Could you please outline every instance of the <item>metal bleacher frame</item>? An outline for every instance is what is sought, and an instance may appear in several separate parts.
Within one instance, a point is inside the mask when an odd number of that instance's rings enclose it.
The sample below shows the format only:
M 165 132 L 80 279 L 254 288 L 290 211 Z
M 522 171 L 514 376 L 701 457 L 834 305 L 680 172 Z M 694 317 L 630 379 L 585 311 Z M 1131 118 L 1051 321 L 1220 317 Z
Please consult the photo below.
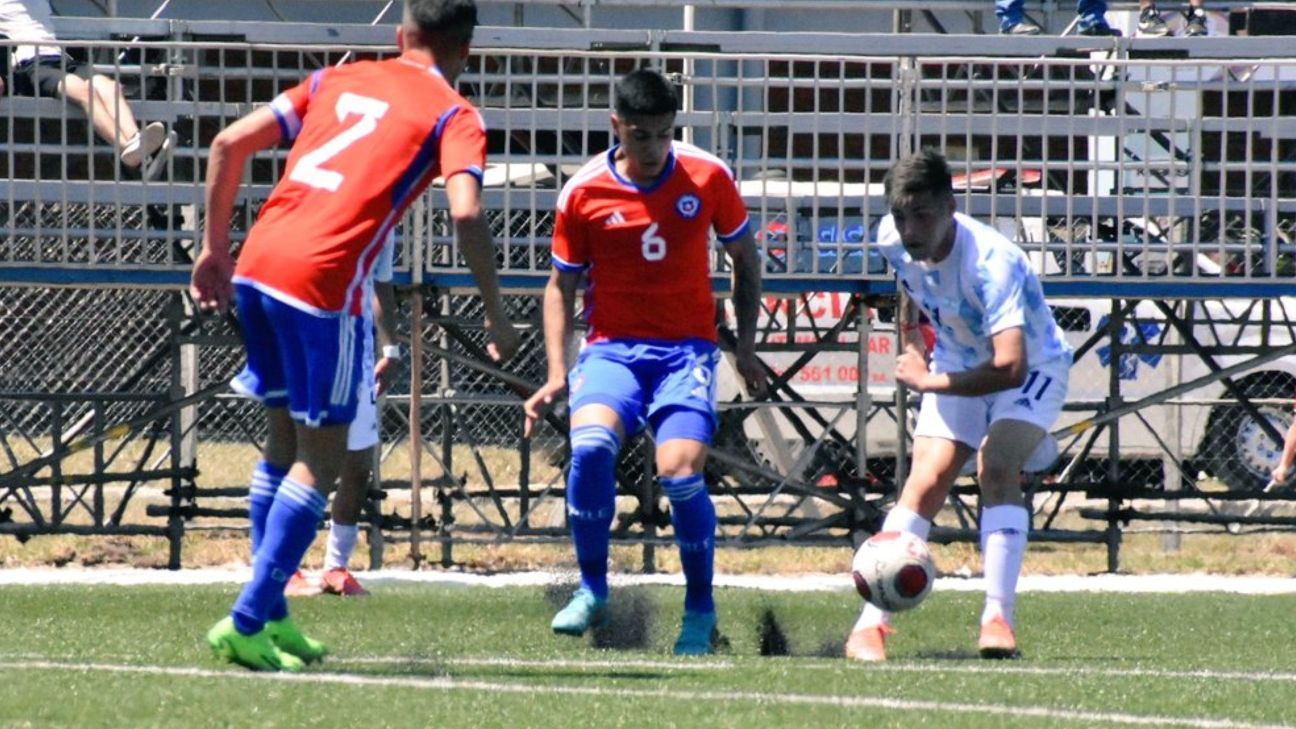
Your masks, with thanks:
M 895 291 L 889 272 L 870 262 L 868 235 L 852 238 L 847 229 L 868 231 L 885 210 L 877 182 L 895 156 L 927 144 L 948 149 L 960 178 L 959 208 L 1004 228 L 1032 255 L 1050 296 L 1107 300 L 1113 314 L 1082 346 L 1082 353 L 1105 346 L 1111 358 L 1190 354 L 1210 372 L 1198 383 L 1224 382 L 1224 398 L 1268 438 L 1281 437 L 1270 411 L 1278 392 L 1247 389 L 1247 368 L 1292 353 L 1292 313 L 1281 304 L 1295 281 L 1290 266 L 1296 210 L 1296 64 L 1286 38 L 1114 39 L 917 34 L 766 33 L 482 27 L 475 38 L 477 61 L 461 81 L 495 133 L 485 198 L 496 228 L 505 287 L 521 299 L 538 292 L 549 272 L 546 222 L 564 175 L 606 145 L 607 88 L 615 76 L 643 62 L 662 67 L 683 89 L 682 134 L 734 165 L 767 256 L 768 324 L 761 343 L 772 362 L 783 356 L 772 401 L 725 404 L 730 437 L 716 448 L 712 484 L 745 510 L 724 525 L 721 544 L 840 541 L 868 531 L 903 473 L 907 417 L 902 394 L 861 385 L 827 399 L 805 398 L 792 382 L 818 354 L 853 357 L 857 384 L 871 382 L 870 344 L 894 331 L 876 312 Z M 123 394 L 0 392 L 0 400 L 91 402 L 74 428 L 60 416 L 47 419 L 49 450 L 0 472 L 0 504 L 17 504 L 29 519 L 0 523 L 0 532 L 29 535 L 74 528 L 42 511 L 38 489 L 68 487 L 98 515 L 91 533 L 127 533 L 138 528 L 103 516 L 104 484 L 169 478 L 171 503 L 147 529 L 171 537 L 174 568 L 187 518 L 239 514 L 203 506 L 202 497 L 236 494 L 229 484 L 202 487 L 194 452 L 196 414 L 221 386 L 204 382 L 198 366 L 204 347 L 231 341 L 221 323 L 195 319 L 183 294 L 202 204 L 201 164 L 214 131 L 319 66 L 392 53 L 390 27 L 168 20 L 60 18 L 57 30 L 100 69 L 144 90 L 131 103 L 140 119 L 166 121 L 182 138 L 163 175 L 151 182 L 130 177 L 59 101 L 6 97 L 0 107 L 5 136 L 0 281 L 7 287 L 169 291 L 168 387 L 135 397 L 152 405 L 121 419 L 98 405 Z M 1281 515 L 1236 513 L 1218 505 L 1260 497 L 1249 490 L 1196 494 L 1180 447 L 1166 447 L 1166 474 L 1161 489 L 1124 481 L 1117 414 L 1129 412 L 1114 366 L 1105 397 L 1074 405 L 1073 433 L 1056 481 L 1037 484 L 1036 538 L 1103 542 L 1116 569 L 1121 523 L 1140 518 L 1286 527 L 1293 521 Z M 412 292 L 414 316 L 436 310 L 436 334 L 417 333 L 447 361 L 423 369 L 441 376 L 420 398 L 394 398 L 391 407 L 513 407 L 529 382 L 473 358 L 471 290 L 431 191 L 403 224 L 397 281 Z M 456 541 L 550 538 L 562 532 L 528 525 L 527 504 L 553 495 L 553 483 L 534 491 L 524 464 L 517 490 L 493 484 L 477 492 L 452 475 L 451 441 L 465 436 L 463 423 L 440 431 L 440 461 L 450 476 L 437 484 L 443 561 Z M 113 471 L 101 448 L 142 425 L 170 458 L 168 469 Z M 640 500 L 618 536 L 652 546 L 661 515 L 638 462 L 622 464 L 621 486 Z M 236 228 L 244 231 L 276 180 L 285 149 L 257 156 L 243 190 Z M 1093 530 L 1054 528 L 1060 496 L 1073 489 L 1108 499 Z M 452 504 L 520 498 L 523 519 L 483 517 L 476 529 L 452 524 Z M 1133 508 L 1132 498 L 1207 498 L 1209 513 Z M 975 506 L 959 497 L 958 524 L 937 526 L 936 539 L 974 539 Z M 475 395 L 457 392 L 451 371 L 496 377 L 504 389 Z M 84 448 L 96 451 L 96 472 L 67 478 L 53 464 Z M 1165 337 L 1125 336 L 1145 315 L 1138 302 L 1156 302 Z M 1245 314 L 1225 323 L 1210 300 L 1258 301 L 1264 315 Z M 1074 485 L 1069 479 L 1102 448 L 1109 453 L 1101 480 Z M 1198 405 L 1172 385 L 1139 404 Z M 840 294 L 842 311 L 828 318 L 814 312 L 813 297 Z M 417 510 L 402 525 L 416 545 L 424 525 Z M 723 259 L 716 257 L 716 291 L 727 289 Z M 892 445 L 879 456 L 874 436 L 889 429 Z M 71 222 L 73 208 L 89 211 L 86 222 Z M 1227 323 L 1233 334 L 1202 337 Z

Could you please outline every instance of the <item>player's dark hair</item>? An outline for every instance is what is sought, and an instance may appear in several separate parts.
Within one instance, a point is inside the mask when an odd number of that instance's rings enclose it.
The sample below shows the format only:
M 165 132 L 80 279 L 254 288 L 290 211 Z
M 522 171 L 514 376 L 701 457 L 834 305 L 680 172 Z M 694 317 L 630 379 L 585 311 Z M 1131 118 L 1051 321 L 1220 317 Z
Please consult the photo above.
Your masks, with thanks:
M 476 0 L 405 0 L 404 21 L 407 26 L 418 30 L 427 43 L 460 46 L 471 42 L 474 29 L 478 23 Z
M 641 68 L 627 74 L 616 84 L 614 94 L 614 110 L 620 118 L 635 116 L 657 116 L 675 113 L 678 109 L 678 100 L 673 87 L 668 80 L 657 71 L 647 68 Z
M 928 194 L 936 198 L 945 198 L 953 196 L 952 174 L 945 157 L 933 149 L 927 148 L 895 163 L 887 173 L 884 179 L 884 190 L 888 204 L 893 206 L 918 196 Z

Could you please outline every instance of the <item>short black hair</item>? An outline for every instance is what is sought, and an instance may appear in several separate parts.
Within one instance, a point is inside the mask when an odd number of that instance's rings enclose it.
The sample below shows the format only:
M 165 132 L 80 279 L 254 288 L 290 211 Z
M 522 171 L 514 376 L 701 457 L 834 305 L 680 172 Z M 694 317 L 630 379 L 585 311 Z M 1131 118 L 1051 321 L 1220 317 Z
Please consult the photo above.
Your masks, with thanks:
M 429 43 L 440 41 L 448 44 L 461 45 L 471 42 L 474 29 L 478 23 L 476 0 L 405 0 L 404 19 L 407 24 L 420 31 Z
M 614 110 L 619 117 L 624 118 L 630 116 L 657 116 L 676 113 L 678 109 L 678 99 L 672 85 L 661 73 L 649 68 L 640 68 L 625 75 L 615 86 L 614 99 Z
M 933 149 L 927 148 L 895 163 L 887 173 L 884 179 L 884 190 L 888 204 L 894 206 L 898 203 L 926 193 L 941 199 L 953 196 L 952 174 L 945 157 Z

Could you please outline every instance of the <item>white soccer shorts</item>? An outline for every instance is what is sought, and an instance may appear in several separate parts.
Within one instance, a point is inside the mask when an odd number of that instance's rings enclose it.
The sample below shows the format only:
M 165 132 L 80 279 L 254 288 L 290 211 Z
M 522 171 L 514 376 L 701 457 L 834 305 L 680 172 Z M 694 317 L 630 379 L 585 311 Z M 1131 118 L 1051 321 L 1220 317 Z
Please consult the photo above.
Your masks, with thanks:
M 1000 420 L 1018 420 L 1036 425 L 1047 433 L 1056 421 L 1066 400 L 1070 367 L 1069 358 L 1058 358 L 1031 369 L 1022 387 L 981 396 L 970 397 L 931 393 L 923 394 L 914 435 L 952 440 L 963 443 L 974 449 L 979 448 L 991 424 Z

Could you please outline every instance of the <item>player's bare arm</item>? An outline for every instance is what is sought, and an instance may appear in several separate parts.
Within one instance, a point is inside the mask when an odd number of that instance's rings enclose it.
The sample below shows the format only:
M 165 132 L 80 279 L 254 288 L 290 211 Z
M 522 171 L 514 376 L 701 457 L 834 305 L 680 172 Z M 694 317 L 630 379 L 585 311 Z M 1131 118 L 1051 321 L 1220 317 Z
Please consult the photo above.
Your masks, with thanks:
M 929 354 L 920 322 L 921 313 L 920 308 L 910 297 L 904 296 L 901 301 L 897 319 L 902 352 L 912 352 L 927 362 Z
M 492 341 L 488 346 L 488 354 L 499 362 L 510 358 L 519 347 L 520 337 L 507 317 L 500 293 L 493 238 L 481 206 L 479 181 L 470 174 L 455 174 L 448 179 L 446 185 L 450 216 L 454 222 L 459 247 L 479 289 L 485 310 L 486 327 Z
M 1025 382 L 1028 370 L 1025 340 L 1021 327 L 1013 327 L 993 335 L 991 339 L 992 353 L 991 359 L 981 365 L 966 371 L 950 373 L 930 373 L 924 357 L 908 349 L 897 357 L 896 368 L 896 379 L 915 391 L 967 396 L 979 396 L 1019 387 Z
M 233 266 L 229 250 L 229 226 L 246 159 L 256 152 L 274 145 L 280 141 L 280 127 L 270 107 L 262 107 L 235 122 L 218 134 L 210 146 L 205 191 L 205 218 L 202 249 L 194 265 L 190 292 L 202 311 L 221 310 L 229 306 L 233 296 L 232 278 Z
M 566 378 L 567 370 L 566 351 L 571 332 L 571 323 L 574 313 L 576 291 L 582 274 L 553 270 L 544 290 L 542 307 L 545 349 L 548 366 L 546 382 L 524 403 L 525 421 L 524 436 L 529 437 L 535 424 L 553 404 L 554 400 L 562 397 L 567 387 Z
M 1296 460 L 1296 422 L 1292 423 L 1285 436 L 1282 453 L 1278 462 L 1271 474 L 1271 480 L 1276 484 L 1284 484 L 1288 479 L 1292 465 Z
M 749 230 L 740 239 L 724 246 L 733 264 L 733 301 L 737 325 L 738 343 L 736 353 L 736 367 L 752 396 L 761 397 L 766 393 L 767 385 L 766 371 L 755 352 L 755 337 L 762 293 L 761 262 L 753 234 Z
M 373 303 L 376 338 L 381 351 L 390 346 L 398 345 L 395 316 L 396 306 L 394 285 L 387 281 L 375 281 Z M 384 354 L 375 364 L 374 373 L 377 380 L 377 390 L 380 394 L 385 391 L 390 384 L 393 376 L 392 359 Z

